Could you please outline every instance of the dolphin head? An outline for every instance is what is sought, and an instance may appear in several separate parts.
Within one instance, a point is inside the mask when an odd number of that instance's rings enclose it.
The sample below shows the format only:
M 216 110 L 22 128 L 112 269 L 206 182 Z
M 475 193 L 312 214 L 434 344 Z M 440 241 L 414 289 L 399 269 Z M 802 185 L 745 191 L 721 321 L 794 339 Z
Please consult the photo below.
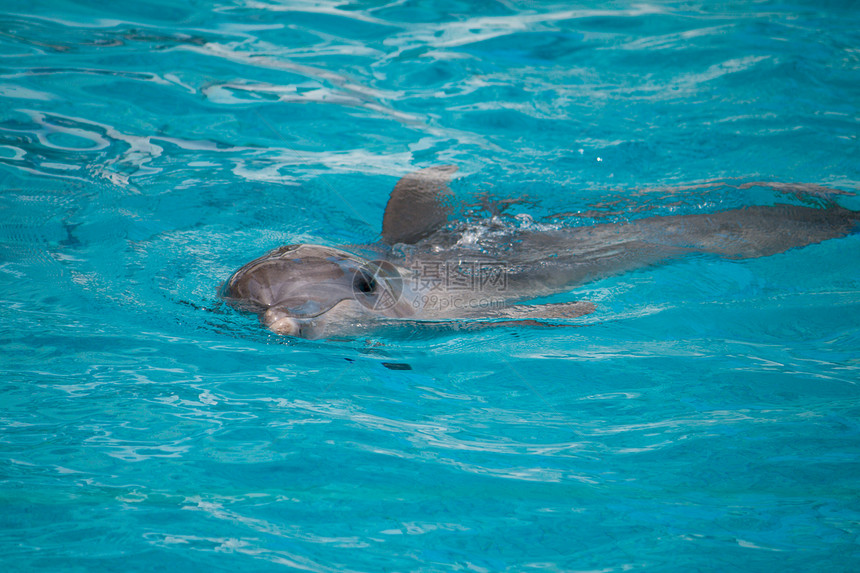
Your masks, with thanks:
M 258 313 L 263 323 L 271 330 L 280 334 L 305 338 L 319 338 L 328 334 L 339 333 L 373 317 L 401 317 L 411 315 L 411 305 L 402 298 L 402 281 L 396 268 L 385 262 L 368 261 L 339 249 L 316 245 L 298 244 L 281 247 L 248 263 L 235 272 L 221 289 L 221 296 L 234 307 Z

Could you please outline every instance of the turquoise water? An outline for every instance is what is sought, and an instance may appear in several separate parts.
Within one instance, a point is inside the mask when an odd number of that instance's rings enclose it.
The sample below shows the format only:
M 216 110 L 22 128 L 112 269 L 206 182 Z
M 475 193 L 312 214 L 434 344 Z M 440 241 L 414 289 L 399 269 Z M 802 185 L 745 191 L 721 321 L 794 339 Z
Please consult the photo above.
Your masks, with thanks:
M 356 244 L 377 241 L 387 195 L 399 177 L 416 168 L 452 162 L 461 168 L 453 190 L 467 203 L 484 194 L 490 213 L 506 198 L 524 199 L 504 212 L 558 225 L 811 200 L 750 183 L 810 183 L 841 192 L 839 203 L 859 210 L 860 20 L 854 2 L 657 3 L 240 1 L 204 2 L 4 1 L 0 20 L 0 565 L 4 571 L 854 571 L 860 553 L 860 234 L 765 258 L 734 261 L 698 256 L 592 283 L 563 296 L 594 301 L 598 309 L 576 328 L 397 333 L 349 340 L 297 341 L 269 334 L 253 318 L 219 306 L 216 290 L 234 269 L 272 248 L 289 243 Z

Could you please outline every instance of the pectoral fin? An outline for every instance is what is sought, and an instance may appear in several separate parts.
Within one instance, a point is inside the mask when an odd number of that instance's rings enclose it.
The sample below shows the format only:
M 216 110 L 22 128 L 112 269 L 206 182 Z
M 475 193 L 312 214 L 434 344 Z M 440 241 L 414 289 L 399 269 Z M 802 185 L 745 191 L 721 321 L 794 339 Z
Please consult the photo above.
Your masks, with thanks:
M 569 319 L 593 313 L 596 307 L 593 303 L 586 301 L 578 301 L 570 303 L 555 303 L 539 305 L 513 305 L 496 311 L 498 314 L 498 318 L 505 318 L 513 320 L 537 320 L 560 319 Z
M 458 168 L 452 165 L 444 165 L 426 168 L 406 175 L 397 183 L 391 194 L 383 216 L 382 234 L 383 240 L 390 244 L 400 243 L 413 244 L 428 236 L 445 225 L 452 210 L 450 202 L 453 194 L 447 184 Z
M 478 315 L 470 316 L 468 322 L 459 322 L 459 329 L 469 331 L 502 327 L 531 327 L 548 328 L 571 327 L 578 326 L 573 323 L 559 321 L 567 320 L 592 313 L 596 308 L 593 303 L 584 301 L 569 303 L 556 303 L 540 305 L 513 305 L 500 310 L 495 310 Z
M 539 305 L 511 305 L 499 309 L 475 310 L 462 317 L 474 320 L 494 320 L 531 322 L 545 320 L 561 319 L 562 320 L 574 318 L 592 313 L 596 308 L 593 303 L 586 301 L 579 301 L 568 303 L 555 303 Z

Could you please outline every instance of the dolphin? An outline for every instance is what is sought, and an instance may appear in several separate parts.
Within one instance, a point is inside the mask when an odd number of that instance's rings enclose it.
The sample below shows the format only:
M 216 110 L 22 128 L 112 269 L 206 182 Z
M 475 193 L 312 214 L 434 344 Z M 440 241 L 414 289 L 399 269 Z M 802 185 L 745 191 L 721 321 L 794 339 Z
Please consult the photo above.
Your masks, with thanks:
M 566 228 L 517 229 L 489 223 L 478 233 L 474 227 L 452 226 L 453 194 L 448 185 L 457 167 L 446 165 L 426 168 L 406 175 L 395 185 L 384 212 L 380 244 L 347 250 L 327 246 L 306 244 L 284 245 L 242 266 L 222 285 L 219 295 L 234 308 L 258 314 L 262 324 L 277 334 L 312 339 L 360 335 L 384 324 L 433 325 L 569 325 L 572 319 L 594 312 L 595 306 L 587 301 L 547 304 L 525 304 L 528 300 L 570 290 L 578 285 L 695 253 L 709 253 L 723 258 L 742 259 L 767 256 L 857 232 L 860 227 L 860 212 L 846 209 L 829 200 L 825 208 L 780 204 L 733 209 L 713 213 L 650 217 L 623 223 L 603 223 L 590 226 Z

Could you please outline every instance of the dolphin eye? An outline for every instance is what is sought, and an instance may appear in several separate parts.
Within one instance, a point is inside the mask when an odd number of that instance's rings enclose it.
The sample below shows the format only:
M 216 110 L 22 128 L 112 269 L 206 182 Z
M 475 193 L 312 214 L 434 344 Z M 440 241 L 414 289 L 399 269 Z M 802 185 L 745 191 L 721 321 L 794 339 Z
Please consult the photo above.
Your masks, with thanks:
M 362 269 L 357 272 L 354 277 L 353 286 L 354 291 L 365 294 L 369 294 L 375 291 L 377 287 L 377 282 L 374 276 L 373 276 Z

